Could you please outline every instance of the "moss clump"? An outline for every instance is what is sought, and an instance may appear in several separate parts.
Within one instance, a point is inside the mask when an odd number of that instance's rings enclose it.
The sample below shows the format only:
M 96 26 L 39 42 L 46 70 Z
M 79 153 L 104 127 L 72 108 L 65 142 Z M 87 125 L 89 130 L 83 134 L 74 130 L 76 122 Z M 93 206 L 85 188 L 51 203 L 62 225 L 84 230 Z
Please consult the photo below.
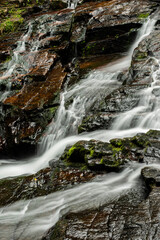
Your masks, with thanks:
M 113 157 L 117 159 L 118 155 L 121 153 L 126 153 L 127 146 L 126 145 L 126 141 L 121 139 L 113 139 L 109 142 L 111 143 L 110 146 L 112 150 L 113 154 Z
M 119 34 L 116 34 L 115 37 L 117 40 L 119 38 Z
M 149 141 L 148 140 L 145 136 L 141 135 L 143 136 L 136 136 L 131 139 L 132 143 L 136 145 L 137 147 L 144 148 L 150 145 Z
M 139 20 L 140 19 L 144 19 L 148 17 L 149 15 L 149 13 L 142 13 L 138 15 Z
M 143 52 L 145 53 L 138 53 L 136 57 L 137 60 L 142 60 L 146 58 L 147 58 L 148 55 L 147 52 Z
M 24 9 L 15 9 L 13 8 L 9 10 L 8 15 L 1 23 L 0 26 L 0 30 L 1 34 L 3 33 L 7 33 L 15 31 L 19 25 L 23 23 L 24 19 L 21 14 L 24 12 Z
M 49 108 L 51 114 L 54 115 L 55 115 L 56 112 L 58 108 L 58 106 L 54 107 Z
M 156 130 L 150 130 L 145 134 L 150 137 L 157 138 L 159 139 L 160 137 L 160 131 Z
M 86 153 L 90 152 L 88 151 L 87 151 L 79 142 L 75 144 L 66 152 L 65 152 L 64 156 L 61 158 L 63 158 L 65 162 L 70 163 L 85 163 L 85 157 Z
M 95 47 L 96 47 L 96 43 L 94 42 L 95 43 L 90 43 L 85 46 L 82 51 L 82 55 L 84 58 L 87 54 L 88 57 L 88 55 L 92 55 Z
M 81 171 L 86 171 L 88 169 L 87 165 L 83 165 L 81 168 Z
M 124 162 L 122 160 L 118 159 L 116 160 L 103 160 L 103 165 L 104 163 L 106 167 L 113 168 L 119 168 Z
M 100 164 L 104 164 L 104 159 L 102 158 L 101 157 Z
M 117 147 L 121 147 L 123 144 L 123 140 L 121 139 L 112 139 L 111 141 L 110 139 L 110 143 L 114 146 Z

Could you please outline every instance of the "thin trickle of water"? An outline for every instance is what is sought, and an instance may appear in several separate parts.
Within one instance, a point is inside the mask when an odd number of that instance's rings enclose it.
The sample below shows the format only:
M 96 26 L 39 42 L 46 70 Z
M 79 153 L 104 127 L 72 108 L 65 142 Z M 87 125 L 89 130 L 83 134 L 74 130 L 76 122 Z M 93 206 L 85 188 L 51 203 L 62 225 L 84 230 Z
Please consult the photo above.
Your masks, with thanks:
M 32 29 L 33 27 L 31 23 L 28 26 L 28 30 L 26 34 L 22 37 L 22 40 L 18 41 L 16 49 L 13 52 L 13 54 L 12 59 L 8 62 L 6 67 L 7 69 L 3 74 L 2 76 L 8 77 L 14 74 L 14 75 L 19 74 L 19 72 L 21 68 L 26 72 L 29 68 L 30 67 L 27 63 L 25 57 L 24 58 L 23 54 L 26 50 L 26 43 L 29 39 L 32 33 Z
M 150 19 L 149 17 L 147 20 L 147 22 L 146 20 L 138 33 L 135 41 L 131 48 L 130 48 L 129 52 L 128 56 L 129 54 L 130 62 L 134 51 L 134 50 L 142 40 L 148 36 L 152 32 L 157 21 L 157 16 L 157 15 L 153 17 L 155 18 Z
M 153 65 L 152 68 L 152 82 L 149 87 L 139 91 L 137 94 L 139 97 L 139 101 L 138 106 L 129 111 L 122 113 L 115 121 L 112 126 L 112 129 L 121 130 L 139 127 L 145 129 L 160 129 L 160 107 L 159 109 L 160 103 L 160 60 L 152 57 L 150 57 L 154 60 L 157 67 L 155 71 Z
M 77 7 L 79 0 L 70 0 L 66 1 L 68 2 L 68 8 L 75 9 Z
M 21 75 L 27 74 L 31 69 L 34 65 L 35 58 L 37 55 L 38 51 L 44 43 L 43 42 L 43 36 L 46 36 L 51 37 L 55 35 L 55 33 L 59 27 L 59 25 L 63 23 L 59 20 L 60 16 L 55 14 L 45 14 L 34 19 L 29 22 L 26 27 L 26 32 L 17 43 L 17 47 L 13 50 L 13 54 L 11 60 L 4 65 L 5 70 L 1 77 L 6 77 L 13 76 L 15 77 Z M 70 15 L 71 16 L 66 16 L 69 18 L 73 17 Z

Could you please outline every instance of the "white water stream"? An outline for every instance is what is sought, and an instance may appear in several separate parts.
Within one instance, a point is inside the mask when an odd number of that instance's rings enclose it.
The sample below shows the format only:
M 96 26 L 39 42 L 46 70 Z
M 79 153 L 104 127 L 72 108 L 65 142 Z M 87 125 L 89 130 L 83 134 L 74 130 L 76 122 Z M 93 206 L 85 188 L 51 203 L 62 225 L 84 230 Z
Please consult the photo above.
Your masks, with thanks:
M 68 190 L 56 192 L 57 193 L 50 194 L 44 197 L 39 197 L 31 200 L 23 201 L 18 201 L 13 204 L 3 208 L 0 208 L 0 228 L 1 240 L 9 240 L 13 239 L 18 240 L 18 239 L 25 240 L 33 239 L 36 240 L 41 239 L 45 231 L 52 227 L 56 223 L 60 217 L 69 212 L 76 212 L 93 208 L 101 206 L 105 203 L 113 201 L 119 199 L 122 195 L 126 193 L 132 189 L 132 191 L 140 186 L 139 178 L 141 169 L 145 166 L 143 164 L 139 165 L 135 164 L 125 169 L 122 173 L 111 173 L 100 177 L 89 183 L 86 183 Z M 159 165 L 152 165 L 156 167 L 159 167 Z
M 76 135 L 78 125 L 87 111 L 97 100 L 111 92 L 115 88 L 121 84 L 117 81 L 117 75 L 124 69 L 129 67 L 133 50 L 143 38 L 149 35 L 153 29 L 156 21 L 155 19 L 148 19 L 140 30 L 136 41 L 129 52 L 128 56 L 118 61 L 108 65 L 104 70 L 98 71 L 93 71 L 87 78 L 82 80 L 74 86 L 64 91 L 61 96 L 61 105 L 57 114 L 56 121 L 52 123 L 48 130 L 47 135 L 43 140 L 40 151 L 44 152 L 41 156 L 24 162 L 8 161 L 1 161 L 0 170 L 0 178 L 34 173 L 47 166 L 49 161 L 53 159 L 57 160 L 64 150 L 66 146 L 71 145 L 81 139 L 96 139 L 104 141 L 117 137 L 121 137 L 132 136 L 139 132 L 144 132 L 151 128 L 160 128 L 159 113 L 158 105 L 159 101 L 159 96 L 155 95 L 154 107 L 150 100 L 153 96 L 153 91 L 157 91 L 158 88 L 157 84 L 160 69 L 153 71 L 153 83 L 149 88 L 142 91 L 142 96 L 138 107 L 130 111 L 119 116 L 115 121 L 111 130 L 107 130 L 97 131 L 80 135 Z M 0 239 L 4 240 L 19 239 L 23 240 L 30 239 L 39 240 L 43 233 L 57 222 L 60 216 L 70 211 L 74 211 L 86 209 L 103 204 L 103 203 L 119 197 L 127 191 L 137 186 L 141 168 L 145 165 L 132 164 L 121 173 L 112 173 L 102 177 L 93 181 L 65 191 L 60 191 L 44 197 L 39 197 L 35 199 L 26 201 L 19 201 L 9 206 L 0 208 Z M 135 114 L 143 112 L 146 114 L 142 121 L 141 116 L 137 121 L 134 128 L 130 128 L 131 125 L 125 126 L 127 120 L 131 122 Z M 66 110 L 65 103 L 71 99 L 73 100 Z M 154 60 L 159 64 L 159 59 Z

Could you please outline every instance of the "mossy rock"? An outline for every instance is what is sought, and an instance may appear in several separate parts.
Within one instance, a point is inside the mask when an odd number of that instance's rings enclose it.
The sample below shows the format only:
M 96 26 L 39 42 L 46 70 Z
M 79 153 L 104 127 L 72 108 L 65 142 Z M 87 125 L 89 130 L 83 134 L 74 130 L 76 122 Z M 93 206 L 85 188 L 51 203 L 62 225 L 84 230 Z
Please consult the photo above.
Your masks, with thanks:
M 73 167 L 77 167 L 81 168 L 85 167 L 85 169 L 88 168 L 95 171 L 112 171 L 117 170 L 120 166 L 124 164 L 125 161 L 120 157 L 121 155 L 121 149 L 116 148 L 112 147 L 112 145 L 108 143 L 104 143 L 99 141 L 92 140 L 90 141 L 82 141 L 78 142 L 71 147 L 72 148 L 67 148 L 61 158 L 67 165 L 68 166 Z M 120 151 L 120 156 L 119 154 Z
M 138 61 L 146 59 L 148 57 L 148 53 L 146 52 L 138 52 L 136 56 L 136 60 L 140 60 Z
M 151 13 L 142 13 L 138 15 L 139 20 L 140 19 L 144 19 L 147 18 L 150 14 Z
M 79 142 L 75 144 L 70 148 L 68 150 L 67 148 L 64 154 L 61 158 L 62 159 L 67 163 L 85 163 L 85 157 L 86 153 L 89 153 L 89 151 L 85 149 L 83 145 L 82 146 L 82 142 Z
M 6 14 L 5 14 L 3 19 L 1 19 L 0 29 L 0 33 L 2 34 L 12 32 L 14 32 L 19 26 L 20 25 L 24 22 L 23 14 L 27 11 L 26 10 L 22 8 L 17 8 L 13 7 L 8 9 L 7 10 Z
M 82 168 L 83 166 L 87 167 L 91 170 L 98 171 L 107 171 L 107 172 L 120 170 L 124 165 L 126 163 L 130 161 L 135 161 L 140 162 L 149 161 L 146 159 L 145 161 L 146 154 L 152 151 L 153 148 L 159 148 L 160 144 L 160 131 L 151 130 L 145 134 L 144 133 L 138 134 L 134 137 L 119 139 L 114 139 L 110 140 L 110 143 L 106 143 L 99 141 L 94 140 L 86 141 L 82 141 L 78 142 L 71 147 L 66 149 L 61 159 L 64 160 L 67 166 L 73 167 L 71 166 Z M 153 154 L 153 158 L 154 156 L 156 159 L 156 155 Z
M 145 134 L 148 136 L 155 139 L 160 139 L 160 131 L 156 130 L 150 130 Z

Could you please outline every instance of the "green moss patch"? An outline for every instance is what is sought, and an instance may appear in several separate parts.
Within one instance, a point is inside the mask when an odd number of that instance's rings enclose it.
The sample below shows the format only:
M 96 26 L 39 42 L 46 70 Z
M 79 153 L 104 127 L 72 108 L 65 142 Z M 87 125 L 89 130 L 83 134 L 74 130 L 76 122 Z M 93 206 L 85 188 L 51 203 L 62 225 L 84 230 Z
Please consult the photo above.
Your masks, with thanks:
M 150 13 L 142 13 L 138 15 L 139 20 L 140 19 L 144 19 L 148 17 Z
M 22 16 L 22 13 L 26 10 L 22 9 L 11 8 L 6 15 L 6 16 L 2 21 L 0 25 L 0 31 L 1 35 L 3 33 L 7 33 L 15 31 L 19 25 L 23 23 L 24 19 Z
M 75 144 L 66 152 L 65 153 L 63 157 L 63 159 L 68 163 L 72 163 L 70 162 L 77 163 L 85 163 L 85 158 L 86 150 L 83 145 L 82 147 L 80 143 L 77 143 Z

